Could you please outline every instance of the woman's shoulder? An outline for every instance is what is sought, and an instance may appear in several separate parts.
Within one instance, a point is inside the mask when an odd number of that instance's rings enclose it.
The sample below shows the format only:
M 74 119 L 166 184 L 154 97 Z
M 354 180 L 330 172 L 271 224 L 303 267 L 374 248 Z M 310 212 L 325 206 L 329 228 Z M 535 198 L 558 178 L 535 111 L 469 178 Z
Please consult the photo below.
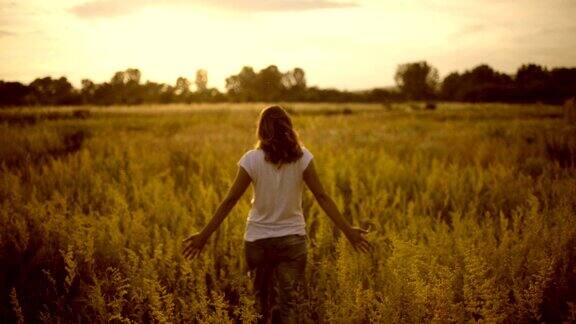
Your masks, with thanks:
M 263 151 L 259 148 L 252 148 L 254 149 L 247 150 L 244 154 L 241 159 L 253 159 L 263 155 Z
M 311 151 L 304 146 L 301 146 L 301 147 L 303 154 L 304 157 L 313 157 L 313 154 L 310 152 Z
M 252 149 L 245 152 L 243 156 L 240 159 L 237 164 L 238 166 L 243 167 L 250 176 L 253 177 L 254 175 L 255 170 L 258 169 L 262 159 L 260 150 L 256 148 L 257 149 Z
M 300 159 L 301 167 L 303 170 L 306 169 L 310 162 L 313 158 L 313 155 L 306 147 L 302 146 L 301 148 L 303 153 L 302 157 Z

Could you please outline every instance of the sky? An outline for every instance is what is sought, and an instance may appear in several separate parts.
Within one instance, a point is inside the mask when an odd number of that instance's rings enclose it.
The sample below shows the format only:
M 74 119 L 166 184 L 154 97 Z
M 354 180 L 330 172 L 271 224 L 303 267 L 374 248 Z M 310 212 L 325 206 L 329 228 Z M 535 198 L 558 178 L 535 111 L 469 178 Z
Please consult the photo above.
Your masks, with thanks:
M 97 82 L 108 81 L 116 71 L 137 67 L 142 73 L 142 79 L 173 84 L 180 75 L 194 81 L 196 69 L 208 70 L 209 86 L 224 90 L 226 77 L 237 73 L 246 65 L 259 70 L 273 64 L 283 72 L 298 67 L 305 70 L 309 86 L 355 90 L 394 85 L 394 74 L 398 64 L 425 60 L 438 69 L 442 77 L 454 71 L 463 71 L 485 62 L 501 72 L 514 73 L 522 63 L 536 63 L 549 67 L 576 66 L 576 0 L 406 0 L 398 1 L 376 0 L 53 0 L 0 0 L 0 80 L 29 82 L 38 77 L 49 76 L 56 77 L 65 76 L 77 87 L 85 77 Z

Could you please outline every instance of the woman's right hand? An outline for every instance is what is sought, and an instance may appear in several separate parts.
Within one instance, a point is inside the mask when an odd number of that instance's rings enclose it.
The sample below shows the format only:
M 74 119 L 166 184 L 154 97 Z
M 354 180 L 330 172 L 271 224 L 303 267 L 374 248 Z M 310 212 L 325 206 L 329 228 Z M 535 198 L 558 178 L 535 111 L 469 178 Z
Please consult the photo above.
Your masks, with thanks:
M 206 237 L 201 233 L 191 234 L 193 235 L 184 240 L 184 248 L 183 252 L 185 257 L 189 259 L 192 259 L 198 256 L 202 250 L 207 241 L 207 237 Z
M 348 240 L 356 251 L 360 251 L 366 253 L 373 251 L 373 247 L 364 236 L 364 235 L 368 233 L 368 230 L 363 229 L 356 227 L 351 227 L 349 230 L 345 231 L 345 235 Z

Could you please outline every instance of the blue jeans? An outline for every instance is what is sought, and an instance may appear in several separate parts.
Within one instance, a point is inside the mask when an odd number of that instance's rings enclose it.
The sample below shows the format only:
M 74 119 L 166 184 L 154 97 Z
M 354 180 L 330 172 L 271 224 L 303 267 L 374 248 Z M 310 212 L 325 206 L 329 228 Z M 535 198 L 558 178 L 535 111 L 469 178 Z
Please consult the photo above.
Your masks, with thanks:
M 280 323 L 296 323 L 296 306 L 298 299 L 302 297 L 304 286 L 307 249 L 306 236 L 302 235 L 288 235 L 286 236 L 261 239 L 251 242 L 245 241 L 245 254 L 250 277 L 252 278 L 258 312 L 263 316 L 263 322 L 267 322 L 270 318 L 275 319 L 272 313 L 275 307 L 278 312 Z M 277 302 L 277 307 L 273 306 L 274 294 L 273 286 L 276 286 Z

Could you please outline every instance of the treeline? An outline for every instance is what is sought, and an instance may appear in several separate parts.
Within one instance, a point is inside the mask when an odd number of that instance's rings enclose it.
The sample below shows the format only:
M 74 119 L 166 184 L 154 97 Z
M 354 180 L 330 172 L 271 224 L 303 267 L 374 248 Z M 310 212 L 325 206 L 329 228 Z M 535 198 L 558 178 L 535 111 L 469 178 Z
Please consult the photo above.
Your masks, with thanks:
M 215 88 L 208 87 L 208 73 L 201 69 L 196 72 L 194 83 L 184 77 L 178 77 L 174 85 L 149 81 L 142 82 L 140 70 L 131 68 L 124 71 L 116 72 L 108 82 L 96 83 L 88 79 L 82 80 L 80 89 L 75 88 L 64 76 L 57 79 L 51 77 L 37 78 L 28 85 L 17 82 L 0 81 L 0 106 L 45 105 L 111 105 L 116 104 L 129 105 L 163 103 L 226 102 L 275 102 L 279 101 L 296 102 L 385 102 L 407 100 L 437 100 L 475 102 L 538 102 L 558 104 L 571 97 L 576 96 L 576 68 L 555 68 L 550 70 L 543 66 L 532 64 L 522 65 L 513 76 L 495 70 L 487 65 L 481 65 L 461 73 L 453 72 L 440 81 L 438 70 L 426 62 L 422 61 L 398 65 L 395 77 L 397 88 L 378 88 L 362 91 L 344 91 L 336 89 L 324 89 L 307 86 L 305 71 L 299 67 L 282 73 L 274 64 L 257 72 L 251 67 L 243 67 L 239 73 L 226 78 L 226 92 L 222 92 Z
M 443 80 L 441 88 L 441 98 L 447 100 L 471 102 L 517 102 L 521 103 L 536 102 L 559 104 L 571 97 L 576 97 L 576 68 L 556 68 L 549 70 L 541 66 L 533 64 L 528 64 L 520 67 L 513 76 L 498 72 L 487 65 L 478 66 L 461 74 L 456 72 L 450 74 Z
M 131 68 L 124 71 L 116 72 L 109 82 L 96 83 L 88 79 L 81 80 L 81 89 L 75 89 L 65 76 L 58 79 L 49 77 L 39 78 L 27 85 L 16 82 L 0 82 L 0 105 L 80 105 L 84 104 L 103 105 L 111 105 L 115 104 L 130 105 L 149 103 L 204 102 L 227 100 L 225 96 L 216 89 L 207 88 L 207 74 L 205 70 L 198 70 L 196 74 L 196 91 L 191 92 L 191 82 L 183 77 L 177 78 L 175 85 L 171 85 L 149 81 L 141 83 L 141 71 Z
M 440 82 L 437 69 L 424 61 L 404 64 L 398 67 L 395 77 L 396 82 L 404 99 L 413 100 L 437 100 L 471 102 L 504 102 L 517 103 L 538 102 L 554 104 L 561 104 L 567 99 L 576 96 L 576 68 L 556 68 L 549 70 L 542 66 L 534 64 L 526 64 L 521 66 L 513 76 L 497 71 L 485 64 L 480 65 L 463 73 L 455 72 L 448 75 Z
M 201 69 L 196 72 L 194 84 L 186 77 L 178 77 L 174 85 L 148 81 L 141 82 L 141 72 L 137 69 L 129 69 L 115 73 L 110 81 L 98 84 L 88 79 L 82 80 L 80 89 L 75 89 L 65 76 L 55 80 L 50 77 L 39 78 L 27 85 L 17 82 L 0 82 L 0 105 L 8 106 L 31 105 L 80 105 L 84 104 L 103 105 L 111 105 L 116 104 L 129 105 L 163 103 L 228 102 L 282 101 L 315 102 L 327 101 L 338 102 L 380 102 L 400 98 L 399 92 L 393 90 L 375 89 L 367 91 L 353 92 L 307 86 L 304 69 L 298 68 L 282 73 L 276 66 L 272 65 L 257 72 L 251 67 L 243 67 L 239 73 L 226 78 L 226 92 L 222 93 L 217 88 L 208 88 L 208 73 Z

